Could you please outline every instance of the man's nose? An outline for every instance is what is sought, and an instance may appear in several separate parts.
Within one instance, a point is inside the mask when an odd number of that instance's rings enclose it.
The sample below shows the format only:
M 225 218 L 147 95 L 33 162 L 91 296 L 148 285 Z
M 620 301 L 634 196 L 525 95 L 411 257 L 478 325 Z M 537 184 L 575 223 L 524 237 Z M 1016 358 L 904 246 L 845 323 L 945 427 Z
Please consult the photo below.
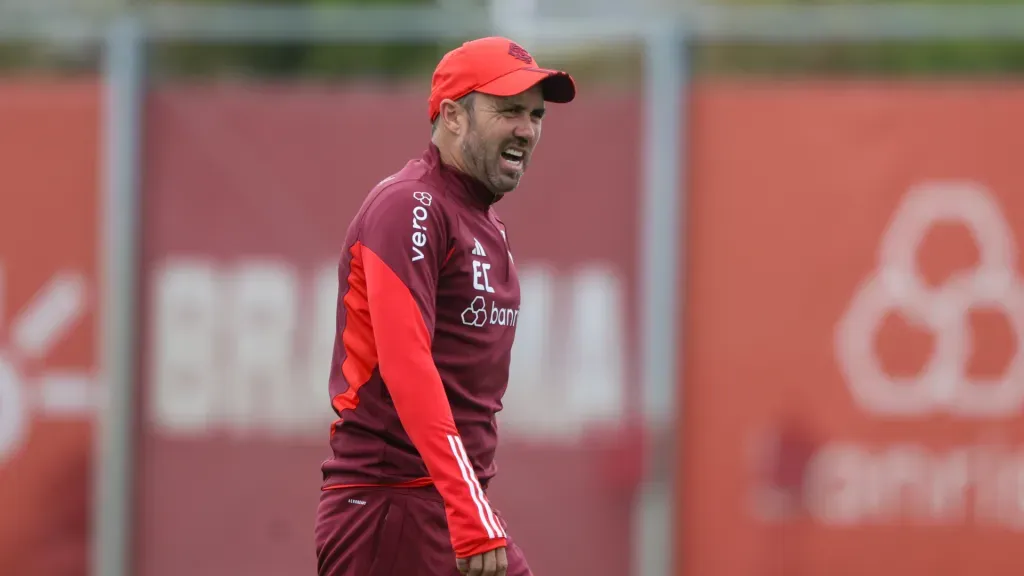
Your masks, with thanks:
M 537 133 L 537 127 L 531 118 L 526 118 L 518 123 L 514 132 L 516 137 L 527 141 L 528 144 L 532 144 L 535 141 Z

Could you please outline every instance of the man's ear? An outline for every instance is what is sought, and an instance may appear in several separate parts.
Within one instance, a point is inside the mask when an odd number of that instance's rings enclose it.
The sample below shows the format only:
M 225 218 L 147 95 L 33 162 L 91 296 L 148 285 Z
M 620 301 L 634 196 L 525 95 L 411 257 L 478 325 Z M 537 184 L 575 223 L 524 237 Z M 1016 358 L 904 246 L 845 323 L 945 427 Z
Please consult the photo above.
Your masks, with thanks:
M 461 135 L 463 128 L 463 118 L 465 111 L 458 103 L 450 99 L 444 99 L 440 104 L 439 110 L 441 122 L 448 131 L 456 135 Z

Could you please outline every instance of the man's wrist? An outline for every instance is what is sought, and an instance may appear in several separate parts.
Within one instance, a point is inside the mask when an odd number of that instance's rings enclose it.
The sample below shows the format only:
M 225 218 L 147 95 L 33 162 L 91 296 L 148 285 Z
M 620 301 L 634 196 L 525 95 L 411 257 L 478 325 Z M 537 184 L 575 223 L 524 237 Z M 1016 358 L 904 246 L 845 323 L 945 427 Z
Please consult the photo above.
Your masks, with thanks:
M 456 558 L 463 559 L 507 546 L 507 538 L 495 538 L 483 540 L 479 543 L 470 547 L 464 547 L 460 550 L 456 549 Z

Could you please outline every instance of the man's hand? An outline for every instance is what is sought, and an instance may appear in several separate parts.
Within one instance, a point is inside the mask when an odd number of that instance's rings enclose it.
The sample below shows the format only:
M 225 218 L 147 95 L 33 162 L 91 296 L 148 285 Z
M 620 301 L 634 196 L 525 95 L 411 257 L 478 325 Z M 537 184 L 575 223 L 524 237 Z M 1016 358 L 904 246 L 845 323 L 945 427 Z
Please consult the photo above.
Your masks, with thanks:
M 508 565 L 505 546 L 463 559 L 457 559 L 458 568 L 460 573 L 466 576 L 506 576 Z

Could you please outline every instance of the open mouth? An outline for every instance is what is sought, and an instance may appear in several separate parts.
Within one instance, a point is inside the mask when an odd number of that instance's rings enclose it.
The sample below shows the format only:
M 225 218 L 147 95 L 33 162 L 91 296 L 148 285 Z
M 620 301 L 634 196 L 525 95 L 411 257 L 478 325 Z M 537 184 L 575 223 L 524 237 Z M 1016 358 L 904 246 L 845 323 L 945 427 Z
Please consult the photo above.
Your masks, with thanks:
M 521 168 L 523 164 L 524 151 L 511 147 L 505 149 L 501 154 L 502 159 L 511 167 L 517 169 Z

